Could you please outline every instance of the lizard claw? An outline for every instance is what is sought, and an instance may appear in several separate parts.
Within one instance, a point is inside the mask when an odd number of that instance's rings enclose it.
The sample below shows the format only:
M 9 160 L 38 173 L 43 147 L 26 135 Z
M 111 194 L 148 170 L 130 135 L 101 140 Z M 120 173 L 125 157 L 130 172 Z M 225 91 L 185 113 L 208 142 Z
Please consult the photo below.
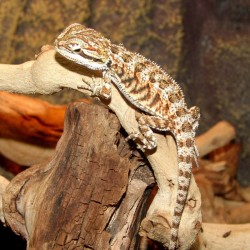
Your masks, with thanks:
M 88 82 L 84 81 L 83 80 L 82 78 L 83 84 L 82 85 L 78 85 L 77 87 L 78 89 L 82 89 L 92 92 L 92 96 L 93 94 L 93 87 L 94 89 L 93 83 Z
M 100 98 L 109 99 L 110 99 L 111 95 L 111 88 L 109 84 L 104 84 L 100 82 L 97 82 L 95 78 L 92 75 L 92 81 L 90 82 L 83 81 L 83 79 L 82 78 L 83 84 L 76 87 L 79 89 L 83 89 L 91 92 L 91 96 L 96 96 Z

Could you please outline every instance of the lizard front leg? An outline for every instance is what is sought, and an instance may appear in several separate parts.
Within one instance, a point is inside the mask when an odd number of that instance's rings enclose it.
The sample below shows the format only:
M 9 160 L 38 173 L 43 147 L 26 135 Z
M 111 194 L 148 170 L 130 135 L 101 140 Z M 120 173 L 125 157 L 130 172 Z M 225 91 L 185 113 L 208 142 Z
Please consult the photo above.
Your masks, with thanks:
M 93 77 L 92 76 L 92 81 L 86 82 L 87 81 L 83 81 L 83 84 L 78 86 L 78 89 L 82 89 L 87 90 L 91 92 L 91 96 L 96 96 L 100 98 L 101 99 L 110 99 L 111 97 L 111 81 L 110 74 L 108 74 L 105 72 L 107 71 L 103 72 L 103 76 L 104 82 L 102 81 L 98 81 Z

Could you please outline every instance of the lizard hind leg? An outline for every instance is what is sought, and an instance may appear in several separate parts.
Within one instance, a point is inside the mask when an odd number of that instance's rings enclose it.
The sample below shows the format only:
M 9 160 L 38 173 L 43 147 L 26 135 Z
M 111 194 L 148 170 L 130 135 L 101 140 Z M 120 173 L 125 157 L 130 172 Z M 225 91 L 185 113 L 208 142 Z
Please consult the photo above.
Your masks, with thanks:
M 191 107 L 189 110 L 190 122 L 191 120 L 193 133 L 193 139 L 195 136 L 195 132 L 197 129 L 199 124 L 200 114 L 200 109 L 198 107 L 194 106 L 195 107 Z M 193 143 L 193 156 L 197 167 L 199 166 L 198 161 L 199 154 L 198 149 L 195 143 L 195 140 Z
M 172 128 L 169 121 L 159 117 L 147 115 L 142 115 L 137 119 L 139 130 L 140 131 L 131 133 L 128 135 L 127 140 L 131 139 L 135 141 L 137 144 L 137 148 L 143 151 L 148 150 L 152 150 L 156 148 L 157 146 L 157 141 L 152 130 L 153 129 L 161 131 L 170 131 L 173 129 Z
M 198 127 L 200 116 L 200 109 L 197 107 L 195 106 L 190 108 L 188 113 L 189 113 L 190 118 L 193 128 L 194 132 Z

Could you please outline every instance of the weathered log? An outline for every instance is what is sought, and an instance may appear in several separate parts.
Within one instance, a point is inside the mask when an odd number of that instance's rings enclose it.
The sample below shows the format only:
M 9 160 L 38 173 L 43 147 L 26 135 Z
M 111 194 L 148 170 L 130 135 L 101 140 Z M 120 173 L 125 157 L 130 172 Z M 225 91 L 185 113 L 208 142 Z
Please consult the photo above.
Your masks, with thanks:
M 239 205 L 235 207 L 230 209 L 227 209 L 227 223 L 238 224 L 242 223 L 246 223 L 246 222 L 250 223 L 250 203 L 243 203 L 241 204 L 237 204 Z
M 235 129 L 231 124 L 225 121 L 221 121 L 211 128 L 205 133 L 201 135 L 196 138 L 197 148 L 198 146 L 199 150 L 200 157 L 202 157 L 206 155 L 216 149 L 226 145 L 236 136 Z
M 244 201 L 250 202 L 250 187 L 246 187 L 244 188 L 242 187 L 238 189 L 240 194 Z
M 227 249 L 229 250 L 250 249 L 250 243 L 249 239 L 250 231 L 250 224 L 239 224 L 233 225 L 227 224 L 203 223 L 202 228 L 202 232 L 199 238 L 196 243 L 191 249 L 192 250 L 223 250 Z
M 200 173 L 195 175 L 195 179 L 200 190 L 202 199 L 202 218 L 203 222 L 218 223 L 226 223 L 224 216 L 224 210 L 218 209 L 218 207 L 216 207 L 215 200 L 215 196 L 212 184 L 202 173 Z
M 228 144 L 222 147 L 215 150 L 209 154 L 209 158 L 212 162 L 216 162 L 225 161 L 227 166 L 227 170 L 228 170 L 231 177 L 234 179 L 237 173 L 237 169 L 240 156 L 241 145 L 238 143 L 228 143 Z
M 7 179 L 2 176 L 0 176 L 0 219 L 3 223 L 5 221 L 4 217 L 3 210 L 2 198 L 7 186 L 8 186 L 9 182 Z
M 55 150 L 54 147 L 45 147 L 21 141 L 10 139 L 4 138 L 0 138 L 0 152 L 4 157 L 17 164 L 21 166 L 26 166 L 28 167 L 35 164 L 41 163 L 48 160 L 53 154 Z
M 51 105 L 44 101 L 25 96 L 17 95 L 12 94 L 4 92 L 0 92 L 0 137 L 9 138 L 26 142 L 28 142 L 42 146 L 55 146 L 61 135 L 63 130 L 63 123 L 66 106 L 64 105 L 59 106 Z
M 123 139 L 118 136 L 120 126 L 116 117 L 105 108 L 98 105 L 77 103 L 68 108 L 65 130 L 56 150 L 55 154 L 48 164 L 33 166 L 15 177 L 5 191 L 3 199 L 4 203 L 4 218 L 13 231 L 23 236 L 27 241 L 28 249 L 83 249 L 87 248 L 100 249 L 132 249 L 136 242 L 136 236 L 140 223 L 141 204 L 144 192 L 153 181 L 152 174 L 147 167 L 137 168 L 138 162 L 130 159 L 128 147 L 124 149 Z
M 249 214 L 250 209 L 249 200 L 249 189 L 245 189 L 241 187 L 236 178 L 238 161 L 239 161 L 239 156 L 241 145 L 231 140 L 235 138 L 235 130 L 232 125 L 226 122 L 220 122 L 204 134 L 197 138 L 198 146 L 202 155 L 207 154 L 206 159 L 199 159 L 200 168 L 194 171 L 196 179 L 202 195 L 202 206 L 203 222 L 226 223 L 250 223 L 250 218 Z
M 200 159 L 199 162 L 200 168 L 194 170 L 194 173 L 201 173 L 209 180 L 213 187 L 214 194 L 219 195 L 223 195 L 225 198 L 235 200 L 245 200 L 240 190 L 241 189 L 236 179 L 237 169 L 237 164 L 239 159 L 239 155 L 240 145 L 238 144 L 231 143 L 210 153 L 208 157 L 209 160 Z

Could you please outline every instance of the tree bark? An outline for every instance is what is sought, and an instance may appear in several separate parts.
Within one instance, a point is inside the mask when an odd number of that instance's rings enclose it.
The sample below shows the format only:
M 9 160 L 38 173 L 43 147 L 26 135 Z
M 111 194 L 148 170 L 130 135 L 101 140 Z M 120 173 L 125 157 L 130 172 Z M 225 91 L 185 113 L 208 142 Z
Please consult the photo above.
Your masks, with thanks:
M 86 103 L 75 103 L 68 108 L 65 123 L 65 130 L 57 146 L 56 152 L 48 164 L 33 166 L 15 177 L 5 191 L 3 199 L 4 216 L 7 224 L 18 234 L 22 235 L 27 241 L 27 249 L 134 249 L 137 243 L 136 238 L 141 218 L 141 206 L 145 190 L 154 180 L 148 168 L 144 167 L 138 167 L 140 161 L 131 159 L 131 155 L 128 147 L 123 138 L 119 136 L 120 125 L 116 116 L 103 106 Z

